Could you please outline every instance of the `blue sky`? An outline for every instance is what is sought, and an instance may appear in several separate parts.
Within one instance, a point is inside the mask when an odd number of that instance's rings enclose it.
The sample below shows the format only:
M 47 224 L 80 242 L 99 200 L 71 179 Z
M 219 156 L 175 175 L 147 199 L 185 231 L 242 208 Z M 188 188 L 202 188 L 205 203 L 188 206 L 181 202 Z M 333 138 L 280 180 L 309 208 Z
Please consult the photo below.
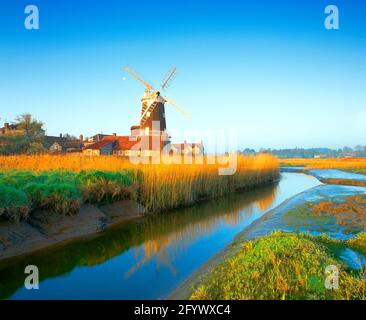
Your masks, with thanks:
M 167 129 L 236 129 L 239 134 L 239 147 L 340 147 L 348 145 L 366 144 L 366 2 L 361 0 L 339 0 L 205 1 L 130 1 L 102 0 L 92 1 L 70 0 L 0 0 L 0 121 L 11 120 L 19 113 L 30 112 L 43 121 L 49 134 L 65 133 L 90 135 L 98 132 L 128 134 L 129 127 L 137 122 L 140 109 L 139 100 L 144 87 L 122 71 L 123 66 L 129 65 L 157 87 L 171 65 L 176 64 L 179 73 L 167 93 L 192 113 L 192 121 L 187 121 L 167 106 Z M 324 8 L 330 4 L 338 5 L 340 15 L 340 29 L 335 32 L 324 29 Z M 24 29 L 24 7 L 29 4 L 37 5 L 40 12 L 40 29 L 31 31 Z

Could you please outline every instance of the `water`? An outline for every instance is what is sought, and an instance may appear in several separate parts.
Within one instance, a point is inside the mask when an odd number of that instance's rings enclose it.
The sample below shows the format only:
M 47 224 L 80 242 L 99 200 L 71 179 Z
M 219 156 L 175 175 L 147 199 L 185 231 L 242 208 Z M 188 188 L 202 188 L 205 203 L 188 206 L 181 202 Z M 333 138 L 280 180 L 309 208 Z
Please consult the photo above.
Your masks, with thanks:
M 349 266 L 353 269 L 358 269 L 363 268 L 366 264 L 366 255 L 349 248 L 343 248 L 343 249 L 339 256 L 341 260 L 342 260 Z
M 307 172 L 321 179 L 335 179 L 354 180 L 358 180 L 365 181 L 366 179 L 366 175 L 356 173 L 348 172 L 336 169 L 312 169 L 314 170 L 310 170 Z
M 234 239 L 238 233 L 269 210 L 294 195 L 321 183 L 314 177 L 299 173 L 283 173 L 281 181 L 275 185 L 263 187 L 252 191 L 215 199 L 189 208 L 177 210 L 168 214 L 150 216 L 143 219 L 125 224 L 102 234 L 92 240 L 77 242 L 51 251 L 39 253 L 5 266 L 0 266 L 0 298 L 21 299 L 155 299 L 164 298 L 182 283 L 194 271 Z M 23 285 L 25 276 L 24 269 L 29 264 L 38 265 L 41 279 L 39 290 L 26 290 Z

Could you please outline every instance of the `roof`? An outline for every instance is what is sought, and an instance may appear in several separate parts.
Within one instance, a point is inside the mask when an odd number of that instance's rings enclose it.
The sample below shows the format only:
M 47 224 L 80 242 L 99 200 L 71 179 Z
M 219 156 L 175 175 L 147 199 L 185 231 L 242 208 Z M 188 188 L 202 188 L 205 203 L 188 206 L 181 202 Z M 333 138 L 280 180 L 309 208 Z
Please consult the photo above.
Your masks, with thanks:
M 62 147 L 62 149 L 81 149 L 83 145 L 83 143 L 79 140 L 68 140 L 68 139 L 64 137 L 54 136 L 44 136 L 44 141 L 46 145 L 48 148 L 52 146 L 55 142 L 56 143 Z
M 100 141 L 105 137 L 115 137 L 114 135 L 106 134 L 98 133 L 94 135 L 89 138 L 90 139 L 91 139 L 96 142 Z
M 24 133 L 24 129 L 18 129 L 19 125 L 15 124 L 11 124 L 7 123 L 3 125 L 5 126 L 3 127 L 1 127 L 0 130 L 0 134 L 6 134 L 10 133 L 15 134 L 13 133 L 20 134 L 20 133 L 22 134 Z
M 117 143 L 115 147 L 116 150 L 129 150 L 140 141 L 130 136 L 107 136 L 109 137 L 104 137 L 102 141 L 116 141 Z
M 18 125 L 16 124 L 8 124 L 7 122 L 8 127 L 7 128 L 5 123 L 4 126 L 1 128 L 0 129 L 7 129 L 14 130 L 18 128 Z
M 85 149 L 89 149 L 98 150 L 109 145 L 114 145 L 116 143 L 116 139 L 112 140 L 102 140 L 87 146 Z
M 67 148 L 80 149 L 83 145 L 83 143 L 79 140 L 67 140 L 66 142 L 65 140 L 64 147 Z
M 55 143 L 59 144 L 61 146 L 65 145 L 66 139 L 61 137 L 55 136 L 44 136 L 44 142 L 49 146 L 53 145 Z

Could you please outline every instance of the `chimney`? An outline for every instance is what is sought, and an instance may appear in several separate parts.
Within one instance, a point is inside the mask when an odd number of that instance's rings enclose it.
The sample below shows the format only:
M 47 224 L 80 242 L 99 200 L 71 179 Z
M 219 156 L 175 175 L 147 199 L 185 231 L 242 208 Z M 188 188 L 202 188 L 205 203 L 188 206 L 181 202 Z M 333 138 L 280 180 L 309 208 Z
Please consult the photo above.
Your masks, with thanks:
M 61 139 L 63 136 L 61 132 L 59 136 Z
M 117 133 L 113 133 L 113 136 L 117 136 Z
M 140 135 L 140 126 L 136 125 L 132 126 L 131 127 L 131 139 L 134 141 L 136 141 Z
M 9 129 L 10 127 L 9 123 L 7 121 L 5 124 L 4 122 L 4 127 L 5 129 Z
M 84 135 L 80 134 L 79 138 L 82 143 L 84 140 L 83 136 Z

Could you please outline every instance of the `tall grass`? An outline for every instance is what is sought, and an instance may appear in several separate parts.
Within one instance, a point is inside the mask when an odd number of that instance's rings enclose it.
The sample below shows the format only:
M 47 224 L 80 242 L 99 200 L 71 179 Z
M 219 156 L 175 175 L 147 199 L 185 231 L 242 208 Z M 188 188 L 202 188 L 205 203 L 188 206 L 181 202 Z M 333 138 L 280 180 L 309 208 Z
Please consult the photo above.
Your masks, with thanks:
M 281 165 L 290 166 L 303 166 L 307 169 L 326 169 L 330 168 L 346 170 L 366 174 L 366 158 L 339 158 L 317 159 L 299 159 L 281 159 L 280 161 Z
M 152 165 L 146 166 L 140 168 L 141 176 L 141 188 L 139 193 L 141 201 L 149 211 L 156 211 L 167 210 L 173 207 L 192 204 L 202 199 L 220 196 L 274 181 L 278 178 L 278 162 L 274 157 L 267 155 L 261 155 L 254 157 L 238 157 L 237 170 L 234 175 L 218 175 L 219 165 L 160 165 L 156 166 Z
M 0 157 L 0 168 L 3 172 L 0 176 L 0 185 L 13 187 L 25 193 L 34 207 L 50 207 L 64 213 L 63 208 L 78 208 L 82 202 L 89 201 L 99 202 L 106 200 L 113 200 L 119 197 L 136 197 L 139 202 L 143 204 L 148 211 L 163 211 L 182 206 L 190 205 L 202 199 L 219 196 L 274 181 L 279 177 L 277 159 L 270 155 L 263 154 L 258 156 L 238 157 L 236 174 L 229 176 L 218 175 L 219 169 L 224 166 L 217 164 L 162 164 L 134 165 L 126 159 L 112 156 L 88 157 L 80 155 L 68 155 L 6 156 Z M 51 203 L 59 203 L 60 207 L 51 205 Z M 68 203 L 62 201 L 66 199 L 70 199 Z M 23 187 L 25 180 L 27 187 Z M 66 196 L 58 198 L 62 194 Z

